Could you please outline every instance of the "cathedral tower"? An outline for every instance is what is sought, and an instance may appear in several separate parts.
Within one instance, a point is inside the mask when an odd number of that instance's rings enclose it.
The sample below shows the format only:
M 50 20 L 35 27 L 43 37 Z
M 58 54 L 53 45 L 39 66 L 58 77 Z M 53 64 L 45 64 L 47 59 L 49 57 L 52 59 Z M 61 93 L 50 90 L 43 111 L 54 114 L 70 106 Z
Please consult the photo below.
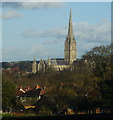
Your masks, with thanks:
M 71 65 L 73 62 L 74 60 L 75 62 L 76 58 L 76 43 L 75 38 L 73 34 L 72 20 L 72 16 L 71 9 L 70 10 L 70 14 L 69 21 L 68 34 L 66 38 L 64 49 L 64 59 L 70 63 Z

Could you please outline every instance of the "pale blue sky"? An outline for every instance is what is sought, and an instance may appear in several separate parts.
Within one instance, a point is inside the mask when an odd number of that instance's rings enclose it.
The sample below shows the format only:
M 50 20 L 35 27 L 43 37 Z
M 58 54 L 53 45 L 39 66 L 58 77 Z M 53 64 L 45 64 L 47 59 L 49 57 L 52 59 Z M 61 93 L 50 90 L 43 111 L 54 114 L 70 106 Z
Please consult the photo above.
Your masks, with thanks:
M 63 57 L 64 55 L 64 43 L 67 33 L 67 31 L 69 19 L 70 7 L 72 10 L 72 17 L 74 33 L 76 39 L 77 45 L 77 58 L 79 58 L 86 52 L 90 50 L 94 47 L 101 44 L 106 45 L 110 44 L 111 40 L 110 41 L 111 13 L 111 3 L 109 2 L 90 2 L 80 2 L 56 3 L 37 3 L 39 2 L 31 3 L 33 2 L 25 3 L 8 3 L 8 2 L 3 4 L 2 9 L 3 12 L 2 17 L 2 35 L 3 61 L 11 61 L 28 60 L 32 60 L 35 55 L 38 61 L 40 58 L 45 59 L 49 57 Z

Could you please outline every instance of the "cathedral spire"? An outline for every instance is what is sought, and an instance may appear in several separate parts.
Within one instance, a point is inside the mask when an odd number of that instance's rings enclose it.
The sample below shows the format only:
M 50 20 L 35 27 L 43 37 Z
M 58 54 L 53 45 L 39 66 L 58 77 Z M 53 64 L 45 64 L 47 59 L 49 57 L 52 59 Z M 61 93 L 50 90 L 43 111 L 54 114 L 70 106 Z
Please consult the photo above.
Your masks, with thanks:
M 69 22 L 68 35 L 69 36 L 73 36 L 73 32 L 72 23 L 72 12 L 70 7 L 70 13 Z
M 75 38 L 73 34 L 73 30 L 72 21 L 72 13 L 70 8 L 70 14 L 69 21 L 68 34 L 66 37 L 65 45 L 64 52 L 64 59 L 70 63 L 71 65 L 73 62 L 74 60 L 75 62 L 76 58 L 76 43 Z

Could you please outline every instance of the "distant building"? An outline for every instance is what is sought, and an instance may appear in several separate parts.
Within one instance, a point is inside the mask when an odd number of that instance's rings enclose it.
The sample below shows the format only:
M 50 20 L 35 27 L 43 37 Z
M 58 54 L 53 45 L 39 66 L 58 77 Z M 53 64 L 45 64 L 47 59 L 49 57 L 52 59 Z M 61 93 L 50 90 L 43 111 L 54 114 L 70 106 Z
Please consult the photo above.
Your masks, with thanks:
M 73 34 L 72 19 L 72 13 L 70 8 L 69 26 L 68 29 L 68 35 L 66 37 L 64 48 L 64 57 L 62 60 L 61 58 L 57 59 L 49 59 L 48 57 L 48 60 L 42 60 L 41 58 L 39 62 L 36 62 L 35 58 L 32 64 L 32 73 L 36 73 L 38 71 L 43 71 L 43 73 L 46 69 L 46 68 L 50 67 L 58 71 L 60 71 L 70 68 L 70 66 L 74 63 L 72 62 L 76 61 L 76 52 L 77 54 L 76 49 L 76 43 L 75 38 Z
M 38 71 L 40 71 L 45 72 L 46 66 L 47 65 L 45 61 L 41 59 L 40 60 L 38 64 Z
M 32 73 L 36 73 L 37 71 L 37 65 L 35 57 L 34 56 L 34 60 L 32 64 Z

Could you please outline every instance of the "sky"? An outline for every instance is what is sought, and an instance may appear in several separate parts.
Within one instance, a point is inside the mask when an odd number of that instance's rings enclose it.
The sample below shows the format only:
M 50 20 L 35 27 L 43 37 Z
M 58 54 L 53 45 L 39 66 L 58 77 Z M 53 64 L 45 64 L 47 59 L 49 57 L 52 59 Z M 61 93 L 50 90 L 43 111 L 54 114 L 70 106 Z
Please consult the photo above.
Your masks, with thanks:
M 3 2 L 2 5 L 2 15 L 0 12 L 0 23 L 2 20 L 2 29 L 0 32 L 2 32 L 2 61 L 18 61 L 33 60 L 34 56 L 35 56 L 37 60 L 41 59 L 41 58 L 46 60 L 48 57 L 53 58 L 59 57 L 62 58 L 64 57 L 64 43 L 68 32 L 68 28 L 70 8 L 72 9 L 72 18 L 74 35 L 76 40 L 77 46 L 77 58 L 81 58 L 81 56 L 90 50 L 94 47 L 101 45 L 109 45 L 111 42 L 111 3 L 109 2 Z

